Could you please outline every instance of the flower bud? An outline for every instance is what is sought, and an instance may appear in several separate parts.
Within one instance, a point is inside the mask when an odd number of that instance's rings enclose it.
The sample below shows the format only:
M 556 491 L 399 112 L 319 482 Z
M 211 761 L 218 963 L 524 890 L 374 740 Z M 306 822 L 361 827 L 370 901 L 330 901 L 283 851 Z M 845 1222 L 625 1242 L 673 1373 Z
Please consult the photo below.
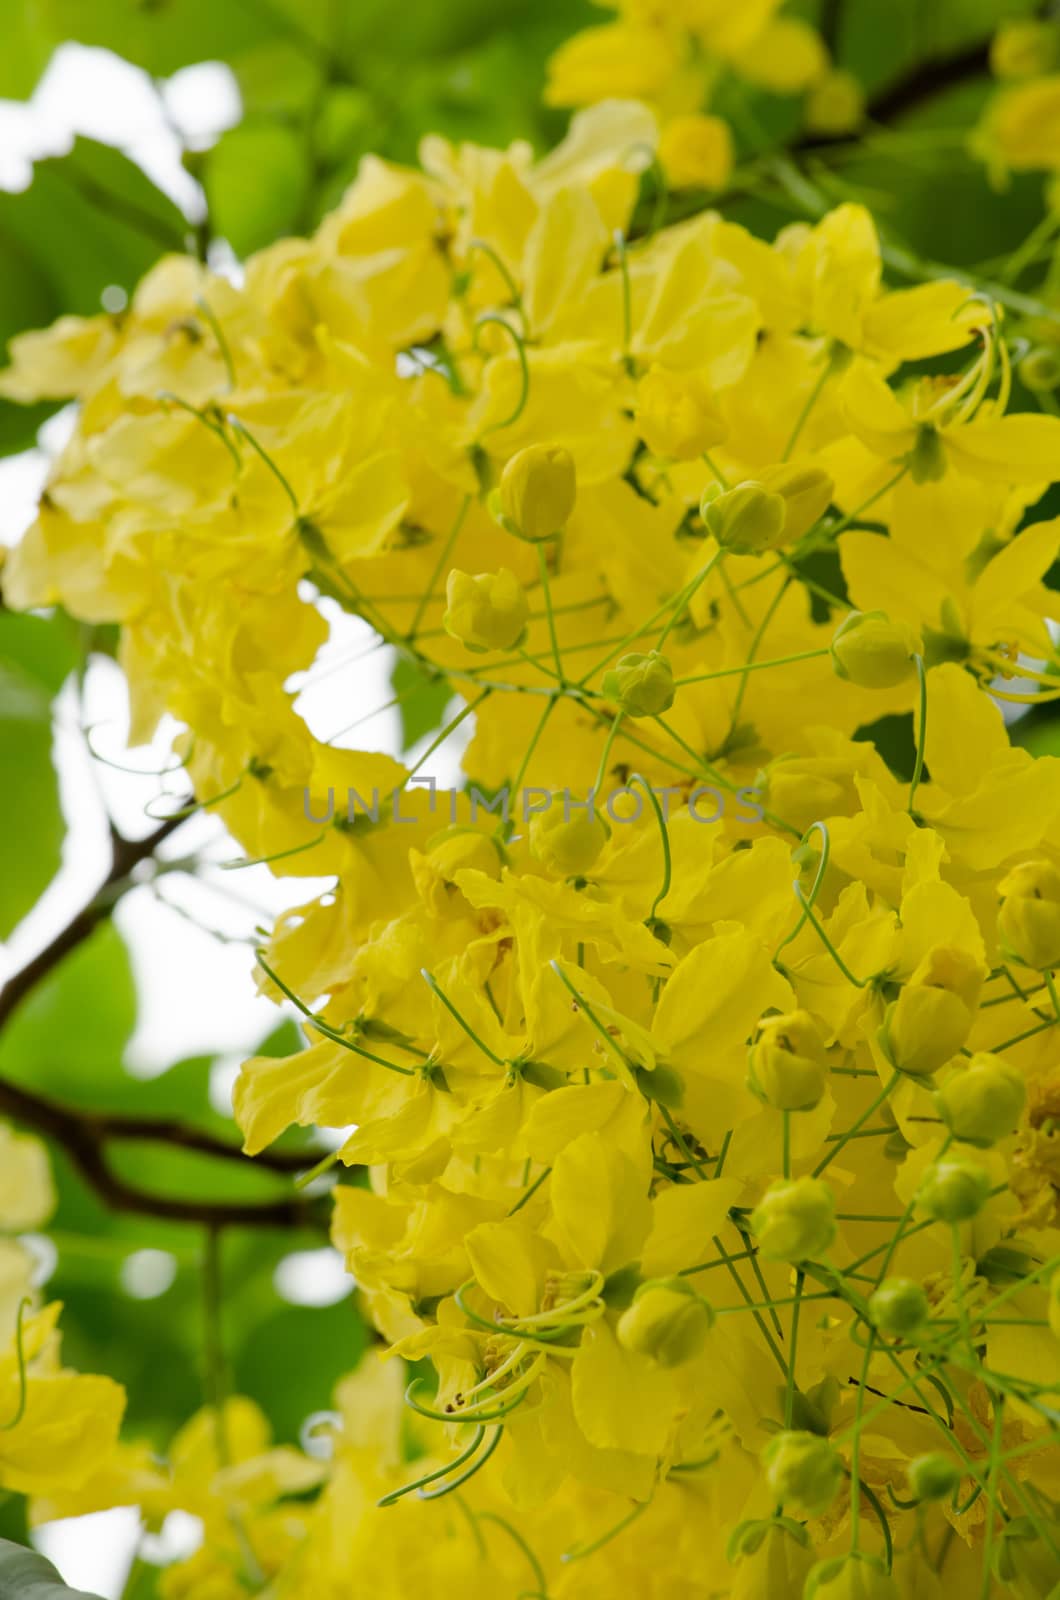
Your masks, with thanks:
M 710 497 L 705 496 L 701 505 L 701 515 L 708 531 L 722 548 L 741 554 L 758 554 L 779 546 L 784 538 L 787 509 L 785 498 L 780 494 L 768 491 L 758 482 L 748 481 Z
M 843 1476 L 842 1459 L 827 1439 L 808 1431 L 785 1430 L 775 1435 L 762 1451 L 766 1479 L 771 1495 L 779 1502 L 793 1505 L 811 1517 L 823 1513 L 834 1498 Z
M 794 1180 L 777 1180 L 766 1192 L 751 1216 L 751 1228 L 758 1238 L 760 1253 L 767 1259 L 794 1263 L 824 1254 L 835 1239 L 834 1198 L 826 1183 L 819 1179 L 807 1176 Z
M 689 188 L 718 189 L 727 183 L 733 164 L 732 137 L 728 123 L 720 117 L 697 112 L 674 117 L 662 128 L 658 145 L 658 159 L 669 187 L 675 189 Z
M 941 1452 L 929 1452 L 914 1458 L 909 1464 L 907 1470 L 907 1480 L 912 1497 L 918 1501 L 934 1501 L 944 1499 L 951 1495 L 961 1480 L 961 1469 L 951 1455 Z
M 924 1171 L 916 1192 L 916 1198 L 921 1210 L 934 1220 L 952 1224 L 969 1220 L 979 1212 L 989 1196 L 991 1187 L 990 1175 L 986 1170 L 968 1157 L 956 1153 L 937 1160 Z
M 1023 965 L 1039 970 L 1051 970 L 1060 965 L 1060 869 L 1050 860 L 1041 858 L 1019 864 L 1008 872 L 998 886 L 1002 901 L 998 917 L 998 934 L 1004 951 Z
M 1036 394 L 1048 393 L 1060 385 L 1060 354 L 1052 348 L 1040 346 L 1033 349 L 1019 362 L 1017 370 L 1020 380 L 1028 390 Z
M 498 498 L 502 523 L 508 530 L 527 540 L 535 542 L 551 538 L 563 529 L 573 510 L 576 498 L 576 473 L 573 458 L 564 447 L 534 444 L 518 452 L 508 461 L 501 478 Z
M 529 844 L 532 855 L 543 865 L 562 876 L 576 876 L 588 872 L 596 862 L 609 836 L 607 824 L 595 809 L 587 810 L 584 805 L 574 806 L 565 793 L 553 794 L 549 808 L 532 813 L 529 826 Z
M 889 1277 L 884 1280 L 869 1298 L 869 1312 L 872 1323 L 882 1333 L 903 1338 L 913 1337 L 924 1329 L 930 1317 L 930 1305 L 922 1286 L 909 1278 Z
M 416 889 L 427 908 L 438 918 L 449 914 L 468 915 L 472 909 L 453 880 L 456 872 L 463 869 L 473 869 L 484 873 L 495 880 L 500 878 L 501 858 L 496 845 L 488 834 L 473 829 L 457 827 L 446 831 L 429 845 L 426 855 L 411 850 L 409 860 Z
M 626 1349 L 649 1357 L 665 1367 L 673 1367 L 688 1361 L 699 1353 L 715 1320 L 713 1309 L 684 1278 L 675 1277 L 646 1282 L 639 1287 L 630 1306 L 620 1317 L 617 1327 L 618 1340 Z
M 675 692 L 673 673 L 668 658 L 654 650 L 648 653 L 629 653 L 620 658 L 616 666 L 605 674 L 602 684 L 603 695 L 617 703 L 625 714 L 635 718 L 660 714 L 673 704 Z
M 971 1028 L 983 981 L 983 969 L 970 953 L 957 946 L 937 946 L 929 951 L 898 996 L 887 1008 L 878 1038 L 884 1054 L 893 1066 L 913 1076 L 930 1077 L 961 1049 Z
M 990 66 L 996 77 L 1011 80 L 1038 76 L 1049 72 L 1056 61 L 1058 40 L 1055 25 L 1049 22 L 1030 19 L 1012 19 L 1001 23 L 990 45 Z
M 450 571 L 447 582 L 447 608 L 442 620 L 446 631 L 472 651 L 507 650 L 518 644 L 524 636 L 528 612 L 526 596 L 516 576 L 506 567 L 493 574 L 489 573 L 473 576 L 455 568 Z
M 695 374 L 674 372 L 654 365 L 638 384 L 636 404 L 636 421 L 639 434 L 653 454 L 667 459 L 685 461 L 697 458 L 727 437 L 727 428 L 716 408 L 711 392 L 703 380 Z
M 834 482 L 830 475 L 819 468 L 794 464 L 784 464 L 769 469 L 762 474 L 761 482 L 769 492 L 781 495 L 786 505 L 784 535 L 786 543 L 798 540 L 816 524 L 828 509 L 834 493 Z
M 828 1558 L 816 1564 L 808 1575 L 804 1592 L 804 1600 L 900 1600 L 899 1588 L 878 1557 L 860 1552 L 853 1552 L 847 1555 Z
M 984 1147 L 989 1146 L 1013 1132 L 1017 1125 L 1026 1099 L 1026 1085 L 1022 1073 L 1014 1066 L 995 1054 L 979 1051 L 964 1065 L 960 1066 L 934 1094 L 935 1105 L 950 1132 L 959 1140 Z
M 891 621 L 883 611 L 863 612 L 855 611 L 846 617 L 834 634 L 831 647 L 833 666 L 838 676 L 864 688 L 891 688 L 905 681 L 914 673 L 914 657 L 922 650 L 922 642 L 916 630 L 904 623 Z
M 775 1109 L 783 1111 L 811 1110 L 821 1101 L 827 1081 L 826 1050 L 821 1032 L 813 1017 L 805 1010 L 763 1019 L 749 1053 L 748 1080 L 753 1092 Z
M 864 92 L 857 77 L 846 70 L 836 69 L 828 72 L 811 90 L 806 103 L 806 124 L 810 132 L 832 136 L 856 132 L 863 118 L 865 105 Z

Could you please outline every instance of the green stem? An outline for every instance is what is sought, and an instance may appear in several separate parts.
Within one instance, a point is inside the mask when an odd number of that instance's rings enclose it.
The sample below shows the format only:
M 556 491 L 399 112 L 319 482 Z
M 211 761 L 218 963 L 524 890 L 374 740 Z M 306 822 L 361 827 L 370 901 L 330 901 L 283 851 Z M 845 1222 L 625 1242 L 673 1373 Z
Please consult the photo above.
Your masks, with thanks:
M 445 541 L 435 567 L 420 596 L 407 636 L 410 645 L 414 640 L 437 581 L 458 537 L 473 497 L 467 493 L 463 498 L 453 525 Z
M 923 657 L 919 653 L 914 657 L 919 681 L 919 722 L 915 765 L 911 781 L 907 810 L 911 817 L 914 813 L 914 801 L 923 770 L 926 742 L 926 733 L 928 706 L 927 697 L 927 676 Z

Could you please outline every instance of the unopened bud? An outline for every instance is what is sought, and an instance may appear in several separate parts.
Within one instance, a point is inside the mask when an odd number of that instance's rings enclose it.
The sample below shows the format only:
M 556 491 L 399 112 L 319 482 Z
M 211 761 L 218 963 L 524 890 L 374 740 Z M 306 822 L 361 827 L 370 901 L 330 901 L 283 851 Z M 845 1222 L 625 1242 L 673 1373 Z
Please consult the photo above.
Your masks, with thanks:
M 991 1185 L 990 1173 L 969 1158 L 955 1154 L 937 1160 L 925 1170 L 917 1189 L 916 1197 L 921 1210 L 934 1220 L 952 1224 L 966 1221 L 978 1214 L 989 1196 Z
M 915 1336 L 925 1328 L 930 1316 L 930 1306 L 923 1288 L 913 1280 L 897 1277 L 885 1278 L 869 1299 L 869 1312 L 872 1323 L 880 1332 L 893 1336 L 907 1339 Z
M 658 147 L 658 159 L 669 187 L 675 189 L 689 188 L 716 189 L 726 185 L 733 165 L 733 144 L 729 124 L 722 118 L 704 113 L 690 113 L 672 118 L 661 131 Z
M 763 1451 L 766 1479 L 771 1495 L 779 1502 L 793 1506 L 810 1516 L 816 1516 L 825 1511 L 837 1493 L 843 1474 L 843 1461 L 827 1439 L 808 1431 L 784 1430 L 772 1438 Z
M 781 544 L 785 535 L 787 507 L 784 497 L 765 488 L 758 482 L 748 481 L 709 497 L 705 495 L 701 507 L 701 515 L 708 531 L 722 548 L 741 554 L 760 554 Z
M 1002 901 L 998 917 L 998 933 L 1004 952 L 1024 965 L 1039 970 L 1051 970 L 1060 965 L 1060 869 L 1050 860 L 1042 858 L 1019 864 L 1008 872 L 998 886 Z
M 863 120 L 866 96 L 856 75 L 842 69 L 828 71 L 811 90 L 806 102 L 806 124 L 810 132 L 834 136 L 855 132 Z
M 941 1452 L 930 1452 L 918 1456 L 909 1463 L 907 1470 L 907 1480 L 912 1497 L 918 1501 L 935 1501 L 944 1499 L 951 1495 L 960 1482 L 961 1474 L 960 1468 L 952 1456 Z
M 532 855 L 543 865 L 563 876 L 576 876 L 588 872 L 596 862 L 609 836 L 607 824 L 595 810 L 573 809 L 566 795 L 554 793 L 549 808 L 532 813 L 529 826 L 529 844 Z
M 677 1366 L 691 1359 L 699 1353 L 715 1320 L 713 1309 L 684 1278 L 648 1281 L 637 1289 L 632 1303 L 619 1319 L 617 1333 L 620 1343 L 627 1349 L 649 1357 L 664 1367 Z
M 833 1196 L 828 1186 L 822 1180 L 806 1176 L 795 1180 L 777 1180 L 766 1192 L 751 1216 L 751 1227 L 758 1239 L 760 1252 L 767 1259 L 796 1263 L 823 1255 L 833 1243 L 836 1233 Z
M 1060 384 L 1060 354 L 1050 347 L 1040 346 L 1033 349 L 1019 362 L 1017 370 L 1020 380 L 1028 390 L 1036 394 L 1049 393 Z
M 762 1021 L 749 1053 L 748 1080 L 753 1092 L 775 1109 L 783 1111 L 811 1110 L 821 1101 L 827 1082 L 827 1052 L 820 1029 L 812 1016 L 807 1011 L 797 1011 L 789 1014 L 769 1017 Z
M 820 468 L 789 463 L 770 468 L 762 474 L 761 482 L 769 492 L 780 495 L 786 503 L 786 518 L 784 526 L 785 542 L 793 542 L 799 539 L 815 525 L 829 508 L 834 492 L 834 479 Z
M 515 575 L 506 567 L 496 572 L 472 576 L 458 569 L 451 569 L 447 583 L 447 609 L 443 617 L 443 625 L 448 633 L 474 652 L 511 649 L 523 639 L 528 613 L 528 603 L 522 587 Z
M 536 542 L 551 538 L 563 529 L 574 508 L 577 490 L 575 464 L 569 452 L 564 447 L 536 444 L 520 451 L 508 461 L 501 478 L 498 500 L 501 521 L 508 530 L 529 541 Z
M 1010 80 L 1039 76 L 1049 72 L 1056 61 L 1058 40 L 1055 23 L 1030 19 L 1012 19 L 1001 23 L 990 45 L 990 67 L 997 77 Z
M 833 666 L 838 676 L 863 688 L 873 689 L 895 687 L 914 674 L 914 657 L 922 650 L 921 638 L 915 629 L 902 622 L 893 622 L 883 611 L 863 612 L 855 611 L 846 617 L 834 634 L 831 646 Z
M 959 1066 L 934 1095 L 935 1106 L 949 1130 L 958 1140 L 984 1147 L 989 1146 L 1013 1132 L 1017 1125 L 1026 1099 L 1026 1087 L 1023 1075 L 1017 1068 L 999 1056 L 988 1052 L 977 1052 L 965 1065 Z
M 983 969 L 970 953 L 957 946 L 933 946 L 894 1001 L 887 1007 L 878 1037 L 883 1053 L 893 1066 L 913 1076 L 932 1076 L 962 1048 L 973 1023 L 984 976 Z
M 604 675 L 601 692 L 609 699 L 617 703 L 626 715 L 636 718 L 661 714 L 673 704 L 675 692 L 673 673 L 668 659 L 657 651 L 645 653 L 630 653 L 621 657 L 616 666 Z

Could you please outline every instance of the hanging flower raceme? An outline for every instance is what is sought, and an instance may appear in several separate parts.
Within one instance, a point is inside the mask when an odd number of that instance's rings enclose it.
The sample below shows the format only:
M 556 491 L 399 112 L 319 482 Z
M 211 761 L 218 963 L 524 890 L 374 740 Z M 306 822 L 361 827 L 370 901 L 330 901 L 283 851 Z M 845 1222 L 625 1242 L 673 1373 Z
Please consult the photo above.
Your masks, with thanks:
M 1055 1155 L 1060 761 L 1014 748 L 992 697 L 999 677 L 1029 674 L 1035 700 L 1055 692 L 1056 526 L 1030 510 L 1060 461 L 1060 419 L 1011 412 L 1009 326 L 958 282 L 887 288 L 871 217 L 851 204 L 767 243 L 711 212 L 647 230 L 633 149 L 674 184 L 723 182 L 725 144 L 697 106 L 676 107 L 660 142 L 654 116 L 606 88 L 659 99 L 676 66 L 712 59 L 779 89 L 817 82 L 826 65 L 814 33 L 775 6 L 633 5 L 556 56 L 550 97 L 589 106 L 550 156 L 425 141 L 423 171 L 372 160 L 315 234 L 253 256 L 239 286 L 180 259 L 160 262 L 120 318 L 79 319 L 16 341 L 0 390 L 11 399 L 78 397 L 81 411 L 32 528 L 3 569 L 6 601 L 119 624 L 138 740 L 172 714 L 198 805 L 220 815 L 250 859 L 332 886 L 280 922 L 259 954 L 262 989 L 298 1009 L 308 1048 L 243 1064 L 234 1105 L 250 1153 L 297 1125 L 336 1129 L 333 1237 L 391 1360 L 365 1363 L 339 1393 L 328 1461 L 274 1444 L 250 1402 L 232 1401 L 230 1461 L 214 1459 L 201 1418 L 174 1440 L 165 1472 L 118 1442 L 115 1390 L 57 1367 L 51 1310 L 25 1313 L 0 1375 L 13 1423 L 0 1428 L 0 1478 L 73 1510 L 147 1501 L 201 1518 L 208 1543 L 166 1580 L 175 1595 L 455 1594 L 921 1595 L 927 1548 L 946 1592 L 1037 1582 L 1060 1551 L 1054 1505 L 1060 1209 Z M 445 690 L 446 709 L 417 759 L 383 755 L 309 715 L 329 615 L 358 617 L 414 678 Z M 446 790 L 431 761 L 462 730 L 466 791 Z M 91 1412 L 106 1470 L 84 1482 L 82 1419 Z M 32 1159 L 5 1226 L 27 1228 Z M 947 375 L 906 380 L 907 364 L 945 356 Z

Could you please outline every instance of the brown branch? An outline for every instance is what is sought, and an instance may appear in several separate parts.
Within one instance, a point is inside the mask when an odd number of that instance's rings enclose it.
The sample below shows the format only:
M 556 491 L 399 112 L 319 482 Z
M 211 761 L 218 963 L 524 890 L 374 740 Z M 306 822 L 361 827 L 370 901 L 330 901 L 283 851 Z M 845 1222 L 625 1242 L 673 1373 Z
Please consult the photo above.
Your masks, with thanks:
M 158 1139 L 172 1145 L 230 1159 L 248 1160 L 238 1148 L 180 1124 L 73 1109 L 9 1082 L 0 1082 L 0 1111 L 53 1140 L 67 1153 L 73 1165 L 110 1209 L 165 1220 L 220 1226 L 233 1225 L 287 1227 L 312 1225 L 320 1211 L 315 1199 L 298 1194 L 260 1202 L 236 1202 L 175 1198 L 159 1195 L 126 1181 L 108 1165 L 105 1148 L 106 1139 Z M 258 1165 L 276 1171 L 304 1170 L 313 1164 L 313 1156 L 273 1151 L 256 1160 Z
M 0 1029 L 4 1026 L 24 998 L 69 954 L 87 940 L 97 926 L 110 916 L 118 888 L 139 863 L 148 859 L 185 819 L 186 802 L 180 805 L 177 814 L 165 820 L 149 834 L 140 840 L 128 840 L 112 829 L 112 853 L 110 869 L 98 893 L 82 907 L 49 944 L 10 978 L 0 991 Z

